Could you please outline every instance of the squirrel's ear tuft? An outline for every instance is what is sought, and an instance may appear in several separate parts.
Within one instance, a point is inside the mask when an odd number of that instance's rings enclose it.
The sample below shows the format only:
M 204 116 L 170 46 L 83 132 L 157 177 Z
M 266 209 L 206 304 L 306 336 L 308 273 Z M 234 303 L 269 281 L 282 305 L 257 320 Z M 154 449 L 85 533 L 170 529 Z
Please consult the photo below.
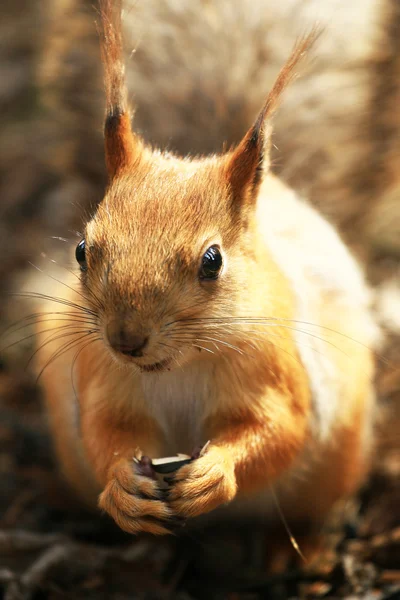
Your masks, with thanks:
M 141 141 L 132 131 L 128 104 L 123 53 L 122 21 L 121 14 L 122 8 L 120 0 L 99 0 L 99 18 L 98 29 L 100 41 L 100 48 L 104 71 L 104 77 L 106 96 L 105 143 L 106 164 L 110 180 L 125 168 L 135 162 L 139 157 L 143 149 Z
M 296 76 L 296 67 L 302 58 L 315 41 L 320 32 L 313 29 L 309 34 L 300 40 L 294 48 L 288 60 L 281 70 L 254 124 L 248 131 L 237 147 L 226 156 L 226 175 L 234 197 L 241 203 L 254 201 L 257 194 L 258 187 L 262 180 L 264 174 L 270 167 L 270 151 L 272 131 L 272 117 L 279 105 L 283 91 Z

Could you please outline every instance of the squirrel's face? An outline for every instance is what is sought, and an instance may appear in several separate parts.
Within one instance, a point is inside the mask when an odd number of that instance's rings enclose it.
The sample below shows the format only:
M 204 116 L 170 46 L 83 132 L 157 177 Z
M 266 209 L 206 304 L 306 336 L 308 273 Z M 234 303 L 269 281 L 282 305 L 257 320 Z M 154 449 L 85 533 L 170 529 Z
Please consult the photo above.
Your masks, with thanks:
M 239 306 L 243 306 L 251 293 L 249 281 L 252 268 L 253 252 L 249 210 L 238 211 L 226 175 L 226 165 L 220 157 L 190 162 L 155 154 L 148 160 L 142 158 L 136 169 L 115 179 L 110 186 L 95 216 L 87 225 L 84 240 L 77 246 L 76 255 L 82 271 L 82 282 L 92 309 L 95 313 L 104 342 L 117 360 L 137 365 L 142 371 L 165 370 L 189 361 L 194 357 L 207 356 L 231 346 L 231 337 L 226 330 L 221 334 L 221 322 L 236 315 Z
M 269 167 L 269 150 L 271 143 L 271 118 L 277 107 L 283 90 L 294 76 L 297 63 L 315 37 L 314 31 L 299 43 L 282 69 L 257 118 L 236 148 L 223 155 L 200 160 L 183 160 L 151 151 L 131 129 L 122 57 L 122 42 L 119 10 L 114 15 L 111 2 L 103 5 L 109 18 L 103 19 L 100 34 L 106 86 L 105 157 L 110 183 L 108 191 L 95 216 L 86 227 L 85 238 L 77 248 L 77 258 L 82 270 L 82 281 L 92 317 L 96 319 L 104 342 L 117 360 L 135 363 L 143 371 L 163 370 L 188 361 L 200 351 L 207 354 L 241 350 L 236 323 L 258 309 L 257 297 L 268 297 L 268 287 L 264 281 L 268 266 L 261 269 L 259 263 L 265 259 L 257 234 L 254 215 L 260 184 Z
M 258 267 L 265 258 L 258 236 L 254 217 L 260 183 L 269 167 L 269 149 L 271 142 L 271 117 L 277 106 L 282 91 L 293 76 L 295 66 L 313 36 L 306 38 L 295 48 L 291 57 L 280 73 L 257 119 L 236 148 L 222 155 L 198 160 L 185 160 L 151 151 L 131 129 L 121 65 L 113 60 L 121 49 L 112 28 L 102 37 L 106 74 L 107 115 L 105 125 L 105 154 L 110 183 L 108 191 L 95 216 L 86 228 L 85 239 L 77 248 L 77 258 L 83 272 L 82 280 L 92 316 L 96 319 L 104 342 L 117 360 L 134 364 L 144 371 L 164 370 L 190 361 L 199 351 L 208 356 L 222 352 L 240 351 L 247 340 L 240 336 L 238 325 L 260 308 L 256 298 L 268 298 L 268 284 L 264 281 L 268 266 Z

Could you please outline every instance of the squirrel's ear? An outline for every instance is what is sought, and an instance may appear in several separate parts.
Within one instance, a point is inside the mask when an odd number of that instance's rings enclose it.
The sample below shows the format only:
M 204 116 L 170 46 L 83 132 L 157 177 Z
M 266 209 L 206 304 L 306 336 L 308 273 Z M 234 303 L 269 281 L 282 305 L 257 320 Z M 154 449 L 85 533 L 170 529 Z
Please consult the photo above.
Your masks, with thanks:
M 290 57 L 281 70 L 254 124 L 248 131 L 237 147 L 226 156 L 225 173 L 235 202 L 244 203 L 253 202 L 256 197 L 258 187 L 262 180 L 264 173 L 268 171 L 270 164 L 270 151 L 272 131 L 272 117 L 279 105 L 283 91 L 296 76 L 296 67 L 303 56 L 314 42 L 318 34 L 314 29 L 295 46 Z
M 99 0 L 99 14 L 100 18 L 98 28 L 101 54 L 104 70 L 104 77 L 106 97 L 105 144 L 106 164 L 110 180 L 119 172 L 136 161 L 143 150 L 143 145 L 140 139 L 132 132 L 127 95 L 123 54 L 122 22 L 121 15 L 121 0 Z
M 268 170 L 270 162 L 269 158 L 271 141 L 272 125 L 270 120 L 263 109 L 260 113 L 255 123 L 248 131 L 237 147 L 230 153 L 228 154 L 226 166 L 226 174 L 233 197 L 234 201 L 241 204 L 246 203 L 256 197 L 256 193 L 259 185 L 262 181 L 263 173 Z

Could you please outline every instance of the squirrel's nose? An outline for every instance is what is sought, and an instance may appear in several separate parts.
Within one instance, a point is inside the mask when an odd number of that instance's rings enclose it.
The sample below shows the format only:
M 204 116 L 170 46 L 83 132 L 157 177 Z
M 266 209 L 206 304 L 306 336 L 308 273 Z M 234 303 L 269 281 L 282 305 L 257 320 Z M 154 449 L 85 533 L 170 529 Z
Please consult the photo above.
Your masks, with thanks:
M 144 348 L 147 346 L 149 337 L 144 334 L 140 333 L 129 332 L 124 325 L 114 322 L 110 322 L 107 326 L 107 336 L 110 344 L 113 349 L 125 355 L 136 357 L 142 357 Z

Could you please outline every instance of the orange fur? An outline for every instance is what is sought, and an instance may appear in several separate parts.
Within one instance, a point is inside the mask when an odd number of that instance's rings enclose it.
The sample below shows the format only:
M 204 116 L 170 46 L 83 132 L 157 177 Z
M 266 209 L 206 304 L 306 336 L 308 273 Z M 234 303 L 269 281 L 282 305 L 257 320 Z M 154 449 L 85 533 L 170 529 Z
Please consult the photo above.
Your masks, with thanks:
M 111 180 L 115 176 L 120 172 L 123 171 L 133 164 L 136 156 L 141 154 L 140 142 L 132 135 L 131 126 L 129 115 L 125 114 L 116 116 L 114 115 L 107 117 L 105 128 L 105 151 L 107 171 Z
M 191 160 L 151 151 L 130 129 L 121 59 L 120 2 L 101 1 L 103 59 L 106 75 L 107 116 L 105 133 L 109 186 L 103 202 L 85 229 L 86 252 L 80 287 L 68 297 L 80 315 L 71 345 L 64 349 L 54 326 L 54 335 L 42 354 L 44 363 L 52 361 L 42 374 L 57 447 L 66 475 L 77 489 L 99 493 L 99 506 L 110 514 L 121 528 L 129 532 L 168 533 L 171 517 L 195 517 L 214 510 L 218 506 L 264 493 L 273 485 L 285 490 L 284 506 L 291 515 L 322 520 L 337 499 L 355 490 L 364 472 L 372 366 L 369 349 L 349 343 L 353 334 L 367 340 L 368 312 L 363 300 L 364 288 L 357 269 L 327 224 L 318 221 L 332 274 L 321 274 L 317 257 L 302 246 L 302 218 L 311 230 L 316 217 L 269 173 L 270 118 L 314 33 L 299 44 L 282 70 L 256 122 L 235 150 L 220 156 Z M 338 334 L 337 345 L 355 356 L 352 365 L 326 344 L 327 386 L 334 395 L 334 407 L 318 381 L 319 369 L 303 351 L 294 327 L 302 300 L 312 303 L 310 312 L 323 333 L 340 327 L 337 317 L 343 305 L 348 317 L 341 316 L 344 335 Z M 192 450 L 210 439 L 206 453 L 177 471 L 167 497 L 162 495 L 155 481 L 143 475 L 133 459 L 139 453 L 154 457 Z M 205 281 L 199 275 L 206 250 L 219 246 L 223 265 L 219 277 Z M 288 225 L 268 240 L 275 223 L 261 212 L 270 199 L 282 204 Z M 145 343 L 128 354 L 115 350 L 108 337 L 107 326 L 121 326 L 124 344 L 136 338 Z M 283 244 L 298 235 L 289 264 L 304 254 L 305 264 L 301 291 L 296 288 L 297 269 L 291 273 Z M 336 252 L 343 254 L 343 270 L 354 276 L 354 291 L 345 283 L 329 281 L 337 276 L 328 258 Z M 334 475 L 323 482 L 319 458 Z M 75 391 L 77 395 L 75 426 L 69 414 Z M 296 482 L 299 472 L 311 470 L 304 484 Z M 81 332 L 86 329 L 92 337 L 82 343 Z M 337 382 L 329 378 L 331 370 L 337 370 Z M 316 494 L 321 498 L 319 509 L 314 511 Z M 286 213 L 285 202 L 295 214 Z M 295 498 L 289 490 L 295 484 Z

